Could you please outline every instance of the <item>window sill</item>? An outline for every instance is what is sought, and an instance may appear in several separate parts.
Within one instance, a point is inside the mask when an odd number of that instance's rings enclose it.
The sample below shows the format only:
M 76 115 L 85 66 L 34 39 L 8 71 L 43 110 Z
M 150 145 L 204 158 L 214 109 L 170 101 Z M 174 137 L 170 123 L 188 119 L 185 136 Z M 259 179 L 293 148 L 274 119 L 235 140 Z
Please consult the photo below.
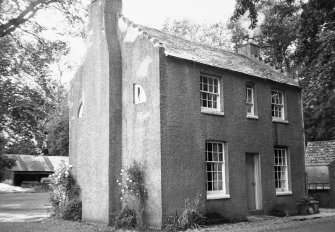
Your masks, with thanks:
M 276 196 L 281 196 L 288 195 L 292 195 L 292 191 L 286 191 L 284 192 L 276 192 Z
M 276 118 L 272 118 L 272 122 L 278 123 L 282 123 L 287 124 L 289 123 L 289 121 L 281 119 Z
M 216 110 L 205 108 L 201 108 L 201 113 L 207 114 L 216 115 L 224 116 L 224 112 L 223 112 Z
M 247 118 L 250 119 L 258 120 L 259 119 L 258 116 L 254 115 L 247 115 Z
M 208 194 L 207 192 L 207 200 L 211 200 L 222 199 L 230 199 L 230 195 L 228 194 Z

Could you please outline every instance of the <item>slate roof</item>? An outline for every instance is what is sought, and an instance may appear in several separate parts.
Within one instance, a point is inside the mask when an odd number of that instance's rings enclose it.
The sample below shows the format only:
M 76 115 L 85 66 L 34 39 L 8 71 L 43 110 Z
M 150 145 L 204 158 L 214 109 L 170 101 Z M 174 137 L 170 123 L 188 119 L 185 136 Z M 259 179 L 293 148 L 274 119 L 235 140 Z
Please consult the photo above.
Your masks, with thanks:
M 305 158 L 306 160 L 306 166 L 321 166 L 328 165 L 333 161 L 335 160 L 335 140 L 331 140 L 333 141 L 320 141 L 308 142 L 306 152 Z
M 144 32 L 149 37 L 157 40 L 165 49 L 165 53 L 167 56 L 171 56 L 204 64 L 237 72 L 269 80 L 294 86 L 299 86 L 296 80 L 288 77 L 261 61 L 257 61 L 240 54 L 209 46 L 188 40 L 145 26 L 135 24 L 124 16 L 120 16 L 123 21 L 130 25 L 139 29 L 137 30 Z
M 58 167 L 61 161 L 64 161 L 68 166 L 69 162 L 69 157 L 61 156 L 34 156 L 30 155 L 12 154 L 5 154 L 7 157 L 16 160 L 16 165 L 9 170 L 16 171 L 32 171 L 37 172 L 35 171 L 44 172 L 54 172 Z

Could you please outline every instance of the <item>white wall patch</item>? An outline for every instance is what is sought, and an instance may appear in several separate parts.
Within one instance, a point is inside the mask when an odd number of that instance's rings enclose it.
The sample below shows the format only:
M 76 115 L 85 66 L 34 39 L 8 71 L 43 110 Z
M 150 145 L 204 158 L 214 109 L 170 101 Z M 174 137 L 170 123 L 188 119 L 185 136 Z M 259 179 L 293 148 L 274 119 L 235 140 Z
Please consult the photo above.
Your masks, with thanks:
M 143 78 L 147 76 L 149 70 L 149 66 L 152 62 L 152 60 L 150 56 L 146 56 L 143 60 L 139 66 L 138 71 L 137 69 L 136 76 L 139 78 Z

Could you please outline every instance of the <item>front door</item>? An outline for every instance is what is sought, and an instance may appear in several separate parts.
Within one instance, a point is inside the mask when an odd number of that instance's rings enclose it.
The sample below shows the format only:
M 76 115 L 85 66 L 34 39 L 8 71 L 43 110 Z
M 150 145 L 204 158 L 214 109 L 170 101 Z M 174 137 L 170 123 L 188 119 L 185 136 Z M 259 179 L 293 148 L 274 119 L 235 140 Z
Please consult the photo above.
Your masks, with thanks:
M 261 188 L 260 173 L 260 169 L 259 154 L 251 154 L 247 153 L 246 156 L 246 173 L 247 195 L 247 204 L 248 210 L 260 210 L 262 209 L 261 200 Z

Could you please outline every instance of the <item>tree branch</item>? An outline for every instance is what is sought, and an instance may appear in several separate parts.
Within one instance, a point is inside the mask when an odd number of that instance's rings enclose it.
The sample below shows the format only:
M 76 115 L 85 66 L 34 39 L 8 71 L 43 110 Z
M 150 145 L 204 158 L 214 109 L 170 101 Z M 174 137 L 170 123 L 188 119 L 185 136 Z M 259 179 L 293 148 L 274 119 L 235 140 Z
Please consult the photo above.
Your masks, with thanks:
M 61 0 L 37 0 L 29 3 L 29 5 L 15 18 L 13 18 L 9 20 L 5 23 L 0 25 L 0 37 L 3 37 L 11 33 L 23 24 L 34 16 L 38 10 L 39 10 L 45 6 L 52 3 L 58 2 Z

